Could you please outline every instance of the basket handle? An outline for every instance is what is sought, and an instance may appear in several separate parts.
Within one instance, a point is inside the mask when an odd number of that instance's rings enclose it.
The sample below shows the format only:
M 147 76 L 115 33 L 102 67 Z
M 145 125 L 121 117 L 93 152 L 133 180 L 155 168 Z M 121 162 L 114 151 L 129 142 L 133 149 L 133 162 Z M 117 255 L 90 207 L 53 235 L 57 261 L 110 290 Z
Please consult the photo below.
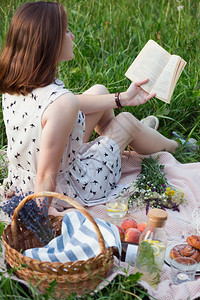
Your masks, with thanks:
M 100 249 L 100 253 L 106 251 L 104 239 L 102 233 L 101 233 L 97 224 L 94 219 L 88 211 L 80 204 L 74 200 L 64 195 L 54 192 L 49 192 L 45 191 L 39 193 L 31 194 L 24 198 L 19 204 L 14 211 L 11 223 L 11 229 L 13 237 L 13 240 L 15 247 L 18 245 L 17 239 L 18 233 L 17 225 L 18 223 L 18 215 L 21 209 L 22 209 L 26 202 L 30 201 L 38 197 L 53 197 L 64 201 L 68 203 L 74 207 L 82 212 L 90 221 L 93 225 L 98 238 Z

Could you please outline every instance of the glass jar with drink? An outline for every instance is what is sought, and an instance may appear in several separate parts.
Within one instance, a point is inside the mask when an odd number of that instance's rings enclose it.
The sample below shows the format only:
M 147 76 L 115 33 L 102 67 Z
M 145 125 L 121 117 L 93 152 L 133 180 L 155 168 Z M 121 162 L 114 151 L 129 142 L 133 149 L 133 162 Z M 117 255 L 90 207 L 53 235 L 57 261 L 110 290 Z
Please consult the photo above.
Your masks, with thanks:
M 165 253 L 166 251 L 167 239 L 164 228 L 168 216 L 167 212 L 161 209 L 154 208 L 156 209 L 150 209 L 148 215 L 149 219 L 147 228 L 143 232 L 140 237 L 139 244 L 134 269 L 134 273 L 139 272 L 143 274 L 141 279 L 147 282 L 154 288 L 156 288 L 160 281 L 161 274 L 164 261 Z

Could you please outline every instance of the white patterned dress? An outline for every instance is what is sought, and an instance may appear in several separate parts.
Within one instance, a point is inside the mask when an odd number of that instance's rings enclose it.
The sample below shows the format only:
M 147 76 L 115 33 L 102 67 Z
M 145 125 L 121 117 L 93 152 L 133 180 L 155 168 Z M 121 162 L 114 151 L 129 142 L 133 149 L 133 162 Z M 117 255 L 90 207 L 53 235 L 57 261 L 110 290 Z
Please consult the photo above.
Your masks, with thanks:
M 121 160 L 119 148 L 115 141 L 106 137 L 99 137 L 95 140 L 91 142 L 83 144 L 82 141 L 85 128 L 85 116 L 80 110 L 77 119 L 68 141 L 58 170 L 56 184 L 56 191 L 74 198 L 78 200 L 81 204 L 89 206 L 105 202 L 105 194 L 116 185 L 121 175 Z M 2 101 L 4 121 L 6 128 L 8 146 L 7 151 L 9 162 L 9 169 L 7 181 L 11 190 L 20 190 L 24 193 L 33 192 L 37 169 L 37 165 L 40 148 L 40 139 L 42 130 L 41 121 L 43 113 L 48 106 L 60 96 L 66 93 L 71 93 L 65 87 L 62 81 L 57 79 L 55 82 L 45 87 L 34 89 L 28 96 L 4 94 Z M 62 201 L 54 200 L 54 206 L 66 206 Z

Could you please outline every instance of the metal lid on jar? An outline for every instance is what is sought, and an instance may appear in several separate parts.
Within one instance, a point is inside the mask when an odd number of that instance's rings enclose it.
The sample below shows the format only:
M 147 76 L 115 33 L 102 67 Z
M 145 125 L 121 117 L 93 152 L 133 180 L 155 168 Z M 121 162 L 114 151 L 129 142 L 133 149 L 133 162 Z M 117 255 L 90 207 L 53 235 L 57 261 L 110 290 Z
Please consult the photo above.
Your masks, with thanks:
M 155 208 L 154 209 L 150 209 L 148 214 L 149 220 L 149 225 L 151 226 L 158 227 L 162 227 L 164 226 L 166 221 L 168 217 L 168 215 L 166 211 L 161 209 Z

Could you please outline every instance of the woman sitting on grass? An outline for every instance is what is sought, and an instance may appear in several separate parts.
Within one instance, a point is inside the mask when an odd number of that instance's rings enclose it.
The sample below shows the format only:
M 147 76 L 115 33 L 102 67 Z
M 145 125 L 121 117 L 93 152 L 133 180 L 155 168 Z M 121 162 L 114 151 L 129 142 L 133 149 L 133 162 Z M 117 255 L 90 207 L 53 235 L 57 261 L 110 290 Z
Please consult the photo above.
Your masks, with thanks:
M 102 85 L 95 85 L 81 95 L 75 95 L 64 87 L 64 83 L 56 77 L 57 68 L 59 61 L 66 61 L 74 59 L 73 46 L 74 34 L 69 31 L 66 12 L 61 4 L 48 2 L 33 2 L 22 5 L 14 14 L 7 35 L 4 48 L 0 58 L 0 91 L 3 95 L 3 113 L 8 142 L 7 153 L 9 161 L 9 171 L 7 180 L 10 190 L 20 189 L 24 192 L 56 191 L 76 199 L 81 203 L 89 206 L 105 202 L 105 194 L 116 185 L 121 175 L 121 156 L 124 150 L 128 145 L 140 154 L 149 154 L 163 150 L 173 153 L 178 148 L 178 143 L 163 136 L 134 117 L 131 113 L 123 112 L 115 116 L 112 109 L 143 104 L 156 95 L 147 93 L 140 87 L 149 80 L 145 78 L 142 82 L 132 83 L 126 91 L 112 94 Z M 65 204 L 58 200 L 53 200 L 52 205 L 61 210 Z M 88 141 L 94 129 L 100 136 L 91 142 Z

